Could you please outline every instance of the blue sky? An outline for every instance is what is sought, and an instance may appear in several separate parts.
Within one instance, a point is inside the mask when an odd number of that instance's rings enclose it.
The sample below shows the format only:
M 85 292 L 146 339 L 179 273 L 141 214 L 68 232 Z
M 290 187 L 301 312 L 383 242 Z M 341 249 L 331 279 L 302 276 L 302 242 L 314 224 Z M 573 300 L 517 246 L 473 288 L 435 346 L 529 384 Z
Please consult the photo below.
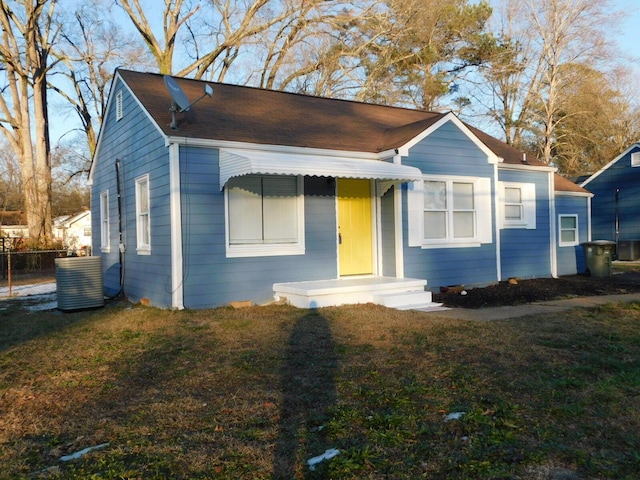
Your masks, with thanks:
M 636 0 L 615 0 L 614 5 L 623 12 L 618 40 L 619 45 L 621 46 L 626 55 L 633 59 L 637 70 L 640 66 L 640 1 Z

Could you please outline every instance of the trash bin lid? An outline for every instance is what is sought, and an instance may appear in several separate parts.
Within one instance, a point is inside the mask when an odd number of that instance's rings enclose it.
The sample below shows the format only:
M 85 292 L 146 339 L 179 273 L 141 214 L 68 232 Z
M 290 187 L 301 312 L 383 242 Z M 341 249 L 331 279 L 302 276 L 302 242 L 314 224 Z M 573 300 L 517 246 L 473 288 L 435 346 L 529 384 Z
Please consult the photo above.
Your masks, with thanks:
M 579 245 L 590 246 L 612 246 L 616 245 L 616 241 L 600 240 L 594 240 L 596 241 L 584 242 Z

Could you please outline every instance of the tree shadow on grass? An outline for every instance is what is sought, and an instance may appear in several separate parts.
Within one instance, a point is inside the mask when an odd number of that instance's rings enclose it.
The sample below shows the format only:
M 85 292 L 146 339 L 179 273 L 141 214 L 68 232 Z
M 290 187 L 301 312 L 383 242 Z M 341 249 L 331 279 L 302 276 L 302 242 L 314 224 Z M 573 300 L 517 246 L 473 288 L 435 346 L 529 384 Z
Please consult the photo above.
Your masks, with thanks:
M 306 455 L 310 458 L 323 453 L 334 446 L 328 444 L 325 427 L 329 417 L 329 411 L 336 402 L 336 393 L 335 378 L 338 362 L 333 339 L 327 320 L 316 311 L 311 311 L 298 320 L 291 334 L 281 377 L 283 398 L 280 410 L 279 434 L 275 451 L 273 479 L 290 479 L 295 477 L 296 463 L 308 460 L 301 456 Z

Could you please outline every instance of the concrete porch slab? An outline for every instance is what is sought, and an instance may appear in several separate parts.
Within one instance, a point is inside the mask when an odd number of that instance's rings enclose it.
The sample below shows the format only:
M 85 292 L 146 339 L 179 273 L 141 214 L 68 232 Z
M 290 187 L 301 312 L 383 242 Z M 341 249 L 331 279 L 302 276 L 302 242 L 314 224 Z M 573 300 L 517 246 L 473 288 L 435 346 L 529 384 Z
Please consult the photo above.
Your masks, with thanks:
M 419 292 L 423 299 L 430 299 L 430 295 L 424 295 L 427 281 L 423 279 L 387 277 L 350 277 L 337 279 L 283 283 L 277 283 L 272 286 L 276 300 L 286 299 L 288 303 L 299 308 L 317 308 L 350 304 L 374 303 L 384 305 L 384 299 L 392 295 L 399 295 L 414 292 Z M 399 308 L 401 305 L 394 305 L 393 308 Z

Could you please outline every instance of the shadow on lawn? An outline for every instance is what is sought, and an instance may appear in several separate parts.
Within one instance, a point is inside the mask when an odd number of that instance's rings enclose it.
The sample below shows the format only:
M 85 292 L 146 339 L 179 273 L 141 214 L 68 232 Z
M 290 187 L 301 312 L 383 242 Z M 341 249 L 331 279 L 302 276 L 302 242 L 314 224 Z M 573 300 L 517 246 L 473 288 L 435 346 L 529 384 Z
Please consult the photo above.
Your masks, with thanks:
M 312 311 L 298 320 L 290 336 L 286 359 L 282 369 L 281 383 L 283 398 L 280 411 L 279 434 L 275 451 L 273 479 L 294 479 L 296 462 L 301 460 L 299 449 L 310 457 L 319 455 L 332 446 L 327 444 L 325 425 L 328 419 L 329 411 L 336 401 L 335 376 L 338 364 L 333 338 L 327 320 L 317 312 Z

